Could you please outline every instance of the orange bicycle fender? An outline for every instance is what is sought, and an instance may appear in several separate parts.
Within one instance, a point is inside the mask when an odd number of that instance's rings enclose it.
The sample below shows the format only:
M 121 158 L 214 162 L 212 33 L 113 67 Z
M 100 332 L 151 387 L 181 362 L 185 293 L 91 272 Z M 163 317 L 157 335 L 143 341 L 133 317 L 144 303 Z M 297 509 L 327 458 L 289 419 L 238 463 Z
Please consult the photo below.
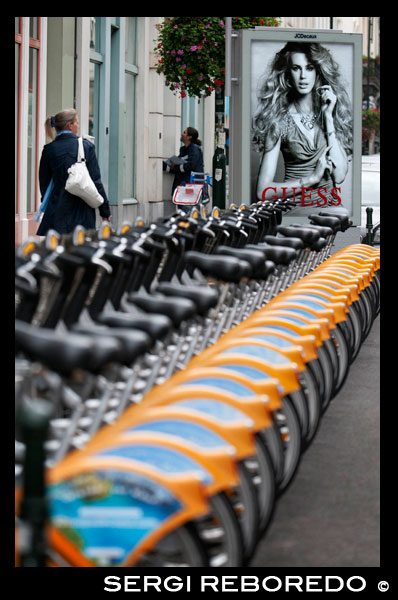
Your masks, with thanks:
M 211 481 L 203 483 L 206 493 L 209 496 L 238 485 L 239 481 L 234 454 L 234 448 L 221 439 L 219 448 L 200 448 L 188 440 L 178 436 L 178 428 L 173 435 L 148 430 L 142 431 L 135 431 L 130 428 L 119 433 L 113 438 L 108 438 L 107 442 L 96 448 L 90 447 L 90 455 L 102 458 L 104 450 L 127 447 L 133 451 L 135 447 L 139 447 L 144 444 L 159 448 L 171 449 L 183 454 L 201 465 L 212 477 Z M 143 419 L 134 425 L 137 426 L 145 424 L 150 425 L 151 419 Z M 119 456 L 123 459 L 123 453 Z
M 246 398 L 243 403 L 233 395 L 203 386 L 197 385 L 182 385 L 167 390 L 167 397 L 162 392 L 161 387 L 155 388 L 145 398 L 145 406 L 163 406 L 173 404 L 178 405 L 179 402 L 189 402 L 191 400 L 205 400 L 219 402 L 227 405 L 242 413 L 242 419 L 246 421 L 245 417 L 247 417 L 247 427 L 252 427 L 255 432 L 271 426 L 272 423 L 267 410 L 264 409 L 264 404 L 268 404 L 269 400 L 263 397 Z
M 113 440 L 116 436 L 130 428 L 143 419 L 159 420 L 161 418 L 172 418 L 195 423 L 205 426 L 218 435 L 235 448 L 236 452 L 236 458 L 239 460 L 248 456 L 252 456 L 255 451 L 254 446 L 252 423 L 242 419 L 237 419 L 224 423 L 210 415 L 205 414 L 173 404 L 168 405 L 147 407 L 144 399 L 140 404 L 131 407 L 113 424 L 99 431 L 86 445 L 83 451 L 78 451 L 70 454 L 65 460 L 77 456 L 82 452 L 89 452 L 105 443 Z
M 297 345 L 293 345 L 281 347 L 274 341 L 273 343 L 260 337 L 262 334 L 261 330 L 253 328 L 242 328 L 237 332 L 232 330 L 214 345 L 208 348 L 189 363 L 190 366 L 198 365 L 206 363 L 208 357 L 213 357 L 218 355 L 224 350 L 231 350 L 237 345 L 244 343 L 250 344 L 254 343 L 282 355 L 293 364 L 296 365 L 298 372 L 305 370 L 305 362 L 302 348 Z M 266 356 L 265 358 L 257 357 L 260 361 L 264 362 L 265 366 L 268 365 Z M 201 358 L 204 360 L 197 360 Z
M 265 380 L 263 385 L 264 391 L 260 392 L 257 386 L 254 385 L 252 380 L 239 374 L 220 367 L 213 366 L 201 365 L 175 373 L 169 381 L 161 385 L 167 394 L 168 390 L 178 385 L 191 385 L 191 381 L 194 385 L 208 385 L 217 389 L 222 389 L 235 396 L 244 404 L 246 398 L 261 397 L 267 398 L 268 402 L 264 403 L 264 411 L 271 411 L 281 407 L 281 402 L 282 392 L 278 388 L 279 382 L 276 378 L 272 378 Z M 220 379 L 224 382 L 224 388 L 221 387 Z M 218 382 L 213 382 L 214 378 L 218 378 Z
M 58 465 L 48 470 L 48 496 L 54 502 L 65 501 L 66 505 L 71 502 L 79 502 L 79 492 L 83 497 L 85 493 L 89 509 L 93 507 L 94 499 L 112 502 L 112 497 L 115 491 L 112 477 L 119 477 L 128 492 L 123 494 L 133 503 L 132 509 L 137 510 L 131 491 L 136 487 L 155 491 L 169 503 L 167 512 L 161 516 L 134 546 L 133 540 L 120 566 L 131 566 L 145 552 L 151 549 L 164 536 L 185 523 L 208 512 L 209 508 L 203 489 L 197 478 L 189 474 L 182 474 L 172 477 L 151 471 L 142 464 L 130 461 L 110 458 L 97 459 L 89 457 L 82 457 L 72 461 L 63 461 Z M 73 519 L 69 520 L 63 515 L 62 508 L 58 526 L 56 523 L 56 510 L 53 505 L 52 518 L 48 532 L 48 538 L 51 545 L 71 566 L 95 567 L 99 565 L 83 551 L 84 540 L 78 530 L 72 526 Z M 77 518 L 84 519 L 84 515 L 78 513 L 84 508 L 84 500 L 77 511 Z M 110 509 L 121 510 L 116 506 L 110 505 Z M 89 529 L 93 527 L 88 523 Z
M 271 307 L 267 308 L 267 304 L 261 311 L 265 315 L 284 316 L 293 320 L 302 322 L 302 328 L 307 333 L 315 335 L 319 341 L 319 345 L 321 345 L 323 341 L 330 338 L 329 328 L 326 319 L 321 319 L 313 320 L 301 314 L 300 315 L 289 311 L 282 305 L 279 309 L 275 304 Z

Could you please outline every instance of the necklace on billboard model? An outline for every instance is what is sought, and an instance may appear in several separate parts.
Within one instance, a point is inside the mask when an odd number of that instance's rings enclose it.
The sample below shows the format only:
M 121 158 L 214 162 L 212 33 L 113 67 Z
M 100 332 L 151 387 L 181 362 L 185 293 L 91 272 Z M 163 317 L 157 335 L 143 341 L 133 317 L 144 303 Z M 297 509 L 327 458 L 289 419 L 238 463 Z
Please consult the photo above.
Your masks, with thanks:
M 312 130 L 314 127 L 317 120 L 317 117 L 314 112 L 304 113 L 300 107 L 294 101 L 294 105 L 298 114 L 299 114 L 300 120 L 300 121 L 307 130 Z

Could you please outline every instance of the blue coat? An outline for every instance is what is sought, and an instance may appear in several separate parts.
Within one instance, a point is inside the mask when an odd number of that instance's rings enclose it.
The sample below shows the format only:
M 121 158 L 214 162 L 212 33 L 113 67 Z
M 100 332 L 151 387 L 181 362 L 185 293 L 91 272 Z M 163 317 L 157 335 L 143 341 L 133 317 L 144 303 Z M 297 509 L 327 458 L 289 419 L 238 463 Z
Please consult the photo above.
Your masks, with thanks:
M 54 182 L 54 187 L 50 196 L 44 215 L 37 231 L 37 235 L 45 235 L 49 229 L 54 229 L 60 234 L 72 232 L 76 225 L 81 225 L 86 229 L 95 229 L 95 210 L 87 205 L 85 201 L 65 190 L 65 186 L 68 175 L 68 168 L 76 162 L 78 153 L 78 137 L 72 133 L 65 133 L 58 136 L 50 143 L 44 146 L 39 167 L 39 180 L 40 190 L 43 198 L 52 177 Z M 93 144 L 84 138 L 83 143 L 86 163 L 89 173 L 104 201 L 99 210 L 101 217 L 110 217 L 109 203 L 101 179 L 100 171 Z
M 186 147 L 185 145 L 180 148 L 179 155 L 180 158 L 187 157 L 183 165 L 177 165 L 169 169 L 175 175 L 172 187 L 172 196 L 177 186 L 189 183 L 191 172 L 197 172 L 204 173 L 204 167 L 202 149 L 195 143 L 191 143 Z M 165 168 L 165 162 L 164 164 L 164 170 Z

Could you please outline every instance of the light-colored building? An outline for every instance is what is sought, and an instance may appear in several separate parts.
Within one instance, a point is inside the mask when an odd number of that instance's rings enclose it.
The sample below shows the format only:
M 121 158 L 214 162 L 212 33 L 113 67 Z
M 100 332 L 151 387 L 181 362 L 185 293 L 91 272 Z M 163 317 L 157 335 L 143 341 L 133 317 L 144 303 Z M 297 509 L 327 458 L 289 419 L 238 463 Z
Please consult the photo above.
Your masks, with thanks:
M 281 27 L 285 27 L 311 29 L 332 29 L 341 31 L 344 33 L 359 33 L 363 35 L 363 55 L 367 57 L 368 49 L 368 34 L 370 26 L 370 55 L 373 59 L 380 54 L 380 17 L 281 17 Z
M 125 220 L 133 222 L 138 215 L 148 221 L 173 212 L 170 195 L 173 176 L 162 171 L 162 159 L 179 152 L 181 132 L 189 125 L 197 128 L 203 143 L 205 170 L 211 173 L 215 142 L 216 94 L 198 102 L 195 98 L 178 98 L 165 86 L 164 77 L 156 72 L 155 41 L 157 37 L 156 24 L 162 21 L 163 17 L 15 17 L 15 236 L 17 245 L 37 231 L 37 224 L 33 219 L 41 200 L 38 181 L 38 168 L 42 149 L 45 143 L 44 122 L 47 115 L 53 115 L 64 108 L 75 107 L 79 114 L 81 134 L 93 137 L 104 184 L 111 204 L 112 222 L 115 229 Z M 363 54 L 367 56 L 367 35 L 369 20 L 373 18 L 371 36 L 371 57 L 379 55 L 379 17 L 282 17 L 281 26 L 308 29 L 329 29 L 333 18 L 333 29 L 363 34 L 364 44 Z
M 156 60 L 153 50 L 157 32 L 156 25 L 163 17 L 15 17 L 15 236 L 17 245 L 37 230 L 37 224 L 33 219 L 41 200 L 38 182 L 38 168 L 43 145 L 47 142 L 44 131 L 45 117 L 65 108 L 75 107 L 79 115 L 81 134 L 91 136 L 95 144 L 103 181 L 111 206 L 113 227 L 117 228 L 125 220 L 132 222 L 139 216 L 151 220 L 172 212 L 171 193 L 172 175 L 163 173 L 161 160 L 179 152 L 180 134 L 189 125 L 197 128 L 203 143 L 205 170 L 210 172 L 214 150 L 215 97 L 202 100 L 175 97 L 164 84 L 164 76 L 156 73 Z

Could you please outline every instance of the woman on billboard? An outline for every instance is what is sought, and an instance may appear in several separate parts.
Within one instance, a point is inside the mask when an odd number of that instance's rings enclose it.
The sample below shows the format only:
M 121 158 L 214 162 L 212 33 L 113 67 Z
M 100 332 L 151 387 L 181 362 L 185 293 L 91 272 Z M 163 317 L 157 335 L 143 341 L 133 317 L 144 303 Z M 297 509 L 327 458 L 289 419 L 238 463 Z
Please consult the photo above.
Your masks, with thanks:
M 337 208 L 342 213 L 341 189 L 339 185 L 345 180 L 352 151 L 352 119 L 349 99 L 339 75 L 339 67 L 328 50 L 318 43 L 300 42 L 288 42 L 281 51 L 276 54 L 272 62 L 271 71 L 261 87 L 258 94 L 259 106 L 253 118 L 253 142 L 256 149 L 263 153 L 257 181 L 257 199 L 265 201 L 275 198 L 292 198 L 296 205 L 297 214 L 305 214 L 319 207 Z M 283 155 L 285 170 L 284 182 L 275 181 L 279 152 Z

